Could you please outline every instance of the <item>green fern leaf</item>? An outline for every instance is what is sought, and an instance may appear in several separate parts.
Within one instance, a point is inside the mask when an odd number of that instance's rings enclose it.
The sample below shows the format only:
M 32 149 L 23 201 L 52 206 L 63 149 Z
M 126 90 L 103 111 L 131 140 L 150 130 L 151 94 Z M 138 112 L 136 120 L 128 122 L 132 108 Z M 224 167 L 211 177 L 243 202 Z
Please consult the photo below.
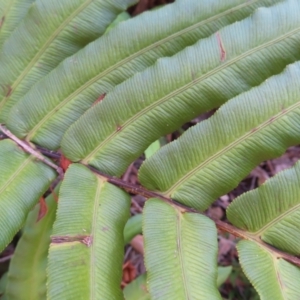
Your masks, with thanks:
M 235 187 L 261 161 L 281 155 L 287 147 L 300 143 L 300 131 L 298 119 L 300 112 L 300 100 L 299 96 L 300 82 L 300 62 L 291 65 L 281 74 L 268 79 L 260 86 L 238 96 L 228 102 L 219 109 L 215 115 L 191 128 L 177 140 L 159 150 L 142 165 L 139 176 L 141 183 L 148 188 L 158 190 L 165 196 L 175 199 L 191 207 L 204 210 L 215 200 Z
M 136 2 L 136 0 L 114 0 L 108 2 L 104 0 L 36 0 L 29 10 L 24 20 L 16 29 L 3 46 L 0 58 L 0 80 L 1 84 L 0 93 L 0 121 L 5 121 L 9 110 L 32 86 L 35 83 L 59 64 L 62 60 L 76 52 L 105 32 L 106 28 L 114 19 L 118 13 L 125 9 L 130 5 Z
M 206 217 L 199 214 L 182 212 L 178 207 L 174 207 L 158 199 L 152 199 L 147 201 L 144 210 L 143 231 L 144 235 L 145 255 L 145 260 L 147 272 L 148 289 L 152 299 L 172 300 L 177 299 L 209 299 L 221 299 L 216 283 L 217 281 L 217 232 L 214 223 Z
M 122 275 L 123 247 L 124 247 L 123 232 L 125 224 L 129 216 L 130 204 L 130 198 L 128 194 L 97 176 L 84 166 L 72 164 L 67 171 L 60 190 L 57 218 L 54 224 L 52 240 L 50 247 L 48 273 L 48 299 L 123 299 L 123 294 L 120 287 Z M 68 283 L 68 288 L 62 282 Z
M 242 195 L 236 199 L 227 209 L 227 214 L 229 221 L 237 227 L 249 231 L 252 237 L 261 239 L 265 242 L 274 246 L 277 248 L 295 255 L 300 255 L 300 241 L 299 237 L 300 225 L 300 198 L 299 200 L 300 190 L 299 182 L 300 174 L 300 162 L 295 167 L 280 173 L 276 176 L 257 189 Z
M 0 0 L 0 53 L 4 42 L 7 38 L 13 31 L 21 21 L 26 14 L 30 6 L 34 0 Z
M 124 296 L 125 300 L 151 300 L 149 293 L 147 291 L 147 276 L 145 272 L 144 274 L 143 274 L 139 276 L 125 287 L 123 293 L 124 291 Z
M 0 179 L 0 252 L 4 249 L 7 244 L 12 240 L 14 236 L 23 225 L 26 219 L 27 215 L 43 194 L 48 188 L 50 184 L 54 179 L 56 175 L 54 171 L 43 163 L 36 161 L 34 157 L 27 154 L 22 150 L 13 142 L 9 140 L 4 140 L 0 142 L 0 167 L 1 165 Z
M 68 129 L 61 143 L 64 154 L 73 161 L 80 161 L 93 166 L 110 175 L 119 176 L 125 171 L 129 164 L 142 154 L 149 144 L 165 134 L 171 132 L 200 113 L 218 106 L 234 96 L 259 84 L 271 75 L 282 71 L 286 63 L 300 57 L 299 49 L 300 45 L 300 2 L 294 1 L 288 1 L 269 8 L 261 8 L 252 17 L 226 27 L 207 39 L 203 40 L 172 57 L 160 59 L 155 65 L 119 85 L 100 102 L 88 111 Z M 226 49 L 226 58 L 223 62 L 223 53 L 220 48 L 220 39 L 222 39 L 222 49 Z M 156 176 L 156 172 L 152 172 L 152 176 Z M 157 179 L 162 180 L 158 175 Z
M 217 286 L 219 287 L 225 282 L 232 271 L 232 266 L 228 266 L 224 267 L 220 266 L 219 268 L 218 266 L 218 273 L 217 282 Z
M 106 35 L 109 32 L 119 24 L 119 23 L 124 21 L 130 19 L 130 14 L 125 11 L 121 13 L 116 17 L 116 18 L 107 28 L 105 32 Z
M 23 232 L 22 236 L 18 243 L 12 259 L 10 263 L 9 268 L 6 292 L 8 299 L 25 300 L 37 300 L 46 299 L 46 273 L 48 250 L 50 243 L 50 236 L 55 216 L 57 204 L 52 194 L 46 198 L 47 210 L 47 214 L 40 220 L 37 222 L 40 208 L 38 204 L 33 211 L 29 213 Z M 58 193 L 58 189 L 56 189 L 54 193 Z
M 0 280 L 0 299 L 3 300 L 7 300 L 6 293 L 5 293 L 7 281 L 7 278 L 8 272 L 4 273 L 6 274 L 3 274 Z
M 142 233 L 142 214 L 137 214 L 133 216 L 127 221 L 127 222 L 124 229 L 124 240 L 125 244 L 127 244 L 137 235 L 141 233 Z
M 55 70 L 41 81 L 14 106 L 6 126 L 19 137 L 27 139 L 50 149 L 55 149 L 59 147 L 62 136 L 70 125 L 95 103 L 101 101 L 104 95 L 126 79 L 150 66 L 160 57 L 173 55 L 184 48 L 211 34 L 226 25 L 248 16 L 253 10 L 261 5 L 270 5 L 279 1 L 271 0 L 250 1 L 238 0 L 207 0 L 199 2 L 198 0 L 189 0 L 168 5 L 156 11 L 148 12 L 122 23 L 106 35 L 97 40 L 75 55 L 67 59 Z M 156 90 L 168 77 L 171 82 L 176 74 L 171 76 L 162 74 L 163 82 L 153 81 L 146 75 L 130 84 L 131 93 L 122 94 L 126 88 L 121 89 L 118 93 L 112 94 L 110 98 L 123 96 L 118 100 L 127 106 L 128 99 L 132 100 L 131 106 L 137 107 L 134 97 L 138 97 L 139 90 L 143 90 L 145 84 L 149 85 L 148 91 Z M 295 51 L 291 51 L 282 57 L 282 53 L 277 57 L 276 64 L 272 63 L 271 72 L 280 71 L 287 62 L 286 57 L 297 57 L 299 46 L 296 42 Z M 199 55 L 197 65 L 188 72 L 186 80 L 190 80 L 191 73 L 197 73 L 202 67 L 204 59 L 200 59 L 202 54 L 198 54 L 199 49 L 197 47 L 190 58 Z M 269 41 L 272 35 L 290 31 L 300 24 L 298 18 L 291 27 L 285 26 L 269 35 Z M 122 106 L 117 111 L 113 108 L 109 113 L 120 114 L 124 119 Z M 219 53 L 217 49 L 215 66 L 220 64 Z M 216 49 L 216 37 L 210 40 Z M 257 37 L 252 45 L 257 47 Z M 245 50 L 252 46 L 246 43 Z M 117 129 L 117 124 L 113 124 L 113 130 Z M 171 72 L 175 72 L 178 68 L 172 68 Z M 278 22 L 276 15 L 273 22 Z M 165 68 L 159 70 L 166 72 Z M 191 65 L 196 62 L 190 61 Z M 232 36 L 229 40 L 231 44 Z M 298 40 L 294 37 L 294 42 Z
M 238 243 L 237 247 L 239 255 L 239 260 L 245 273 L 250 280 L 260 296 L 261 300 L 294 300 L 299 298 L 300 282 L 299 280 L 300 276 L 300 269 L 297 267 L 276 256 L 271 250 L 263 247 L 251 241 L 243 240 Z

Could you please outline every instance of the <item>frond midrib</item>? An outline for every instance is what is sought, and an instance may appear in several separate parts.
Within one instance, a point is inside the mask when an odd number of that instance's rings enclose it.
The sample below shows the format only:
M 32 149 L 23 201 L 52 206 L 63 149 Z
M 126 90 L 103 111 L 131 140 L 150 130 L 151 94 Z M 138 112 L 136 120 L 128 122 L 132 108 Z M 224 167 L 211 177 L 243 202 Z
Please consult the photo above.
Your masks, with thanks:
M 4 185 L 0 188 L 0 194 L 2 194 L 7 188 L 18 176 L 26 167 L 29 163 L 33 161 L 34 157 L 30 155 L 29 157 L 24 160 L 21 164 L 13 173 L 7 180 Z
M 255 236 L 260 237 L 263 233 L 269 229 L 274 225 L 276 225 L 276 223 L 278 223 L 286 217 L 288 216 L 299 209 L 300 207 L 300 203 L 298 203 L 292 207 L 275 218 L 271 220 L 272 221 L 266 223 L 263 227 L 256 231 L 252 233 Z
M 282 117 L 286 116 L 287 114 L 300 107 L 300 101 L 295 103 L 289 107 L 278 113 L 262 123 L 254 128 L 255 130 L 248 131 L 248 132 L 237 139 L 211 156 L 199 165 L 194 168 L 188 172 L 175 183 L 171 188 L 164 192 L 161 192 L 162 195 L 166 197 L 170 197 L 176 190 L 193 176 L 200 170 L 206 166 L 213 161 L 217 160 L 217 159 L 236 147 L 238 145 L 245 141 L 250 137 L 255 135 L 268 126 L 275 123 L 277 121 Z
M 185 274 L 186 274 L 185 268 L 186 264 L 185 265 L 183 251 L 181 243 L 182 239 L 182 213 L 181 215 L 180 211 L 176 210 L 177 218 L 176 222 L 177 240 L 176 242 L 178 251 L 178 255 L 180 263 L 181 274 L 183 285 L 184 292 L 185 294 L 186 300 L 188 300 L 192 299 L 190 296 L 188 285 L 188 281 Z
M 97 284 L 96 275 L 96 265 L 95 261 L 96 255 L 96 246 L 97 248 L 96 237 L 97 223 L 99 207 L 100 198 L 101 190 L 103 186 L 103 182 L 97 177 L 97 186 L 94 203 L 93 212 L 91 233 L 92 242 L 91 246 L 91 250 L 90 269 L 91 269 L 90 276 L 90 298 L 91 300 L 96 299 L 95 291 L 96 289 Z

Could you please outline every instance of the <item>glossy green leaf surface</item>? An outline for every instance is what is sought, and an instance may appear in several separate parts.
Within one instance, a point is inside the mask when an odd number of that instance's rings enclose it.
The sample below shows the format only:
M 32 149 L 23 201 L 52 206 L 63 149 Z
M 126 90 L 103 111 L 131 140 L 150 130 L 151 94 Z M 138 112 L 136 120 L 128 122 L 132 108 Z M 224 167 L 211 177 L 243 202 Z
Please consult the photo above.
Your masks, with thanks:
M 13 109 L 8 120 L 8 126 L 16 135 L 48 148 L 58 149 L 62 137 L 67 128 L 95 103 L 100 102 L 105 94 L 110 92 L 114 87 L 138 72 L 142 71 L 151 65 L 160 57 L 173 55 L 184 48 L 213 33 L 223 27 L 248 16 L 259 6 L 267 6 L 280 1 L 276 0 L 246 1 L 242 0 L 207 0 L 199 2 L 198 0 L 189 0 L 168 5 L 158 10 L 145 13 L 121 23 L 108 33 L 78 53 L 64 61 L 57 69 L 47 76 L 27 93 Z M 161 64 L 159 70 L 163 73 L 155 80 L 156 74 L 145 75 L 125 86 L 108 98 L 119 98 L 120 106 L 113 101 L 113 106 L 107 109 L 106 114 L 113 115 L 113 124 L 109 124 L 111 130 L 115 131 L 125 120 L 131 107 L 140 108 L 141 104 L 148 105 L 148 101 L 142 102 L 146 92 L 151 94 L 146 95 L 150 102 L 173 88 L 179 88 L 180 83 L 176 77 L 184 77 L 184 83 L 189 82 L 192 76 L 196 79 L 199 67 L 201 70 L 207 55 L 197 48 L 190 56 L 190 62 L 180 61 L 167 72 L 165 63 Z M 276 64 L 272 63 L 271 69 L 282 69 L 282 63 L 286 64 L 286 57 L 293 58 L 289 50 L 282 58 L 282 52 Z M 215 36 L 207 47 L 212 46 L 216 50 L 212 56 L 216 59 L 215 66 L 220 64 L 220 57 Z M 168 84 L 166 80 L 175 82 L 167 90 L 160 86 Z M 160 91 L 159 95 L 150 96 L 156 88 Z M 78 155 L 71 154 L 72 160 L 78 160 Z M 98 126 L 103 126 L 92 121 L 96 124 L 93 130 L 98 131 Z M 281 24 L 282 28 L 281 33 L 286 31 L 287 27 Z M 291 20 L 290 30 L 296 26 Z M 260 42 L 256 39 L 253 45 L 257 46 Z M 195 67 L 189 70 L 191 64 L 196 63 Z M 240 43 L 248 40 L 246 36 Z M 238 33 L 232 33 L 235 39 Z M 298 56 L 298 47 L 294 56 Z M 274 29 L 274 34 L 281 34 Z M 245 50 L 250 45 L 246 42 Z M 128 106 L 124 112 L 123 105 Z M 144 90 L 141 97 L 137 96 Z M 100 134 L 104 137 L 109 133 Z M 294 41 L 297 45 L 297 40 L 294 36 Z M 275 13 L 274 20 L 278 18 Z M 182 67 L 187 64 L 184 71 Z
M 30 6 L 34 1 L 35 0 L 0 0 L 0 53 L 4 42 L 9 36 L 12 32 L 22 20 L 26 14 Z
M 0 80 L 1 84 L 0 93 L 0 121 L 2 122 L 6 120 L 10 108 L 39 80 L 53 69 L 64 59 L 73 54 L 104 33 L 107 27 L 115 18 L 120 12 L 136 2 L 135 0 L 113 0 L 108 2 L 104 0 L 36 0 L 32 5 L 23 21 L 10 36 L 4 45 L 0 54 Z
M 217 232 L 214 223 L 209 219 L 203 215 L 191 213 L 185 213 L 174 207 L 158 199 L 151 199 L 146 202 L 143 214 L 143 228 L 145 252 L 145 262 L 147 270 L 147 275 L 148 289 L 152 300 L 160 299 L 164 300 L 185 299 L 207 299 L 208 295 L 211 300 L 221 298 L 216 285 L 217 279 Z
M 299 183 L 300 175 L 300 165 L 298 162 L 295 167 L 281 172 L 276 176 L 268 181 L 259 188 L 242 195 L 234 200 L 227 209 L 227 216 L 230 222 L 236 226 L 250 232 L 255 236 L 260 238 L 267 243 L 272 245 L 286 252 L 289 252 L 295 255 L 300 255 L 300 187 Z
M 52 169 L 41 162 L 37 161 L 34 157 L 27 154 L 13 142 L 9 140 L 4 140 L 0 142 L 0 167 L 1 165 L 0 179 L 0 251 L 2 251 L 8 243 L 12 240 L 14 236 L 23 225 L 26 219 L 27 215 L 47 189 L 57 174 Z
M 57 204 L 52 194 L 51 194 L 46 198 L 47 210 L 47 214 L 40 220 L 37 222 L 40 208 L 40 204 L 36 205 L 33 211 L 30 212 L 28 216 L 24 227 L 22 236 L 19 240 L 12 259 L 9 268 L 6 292 L 8 299 L 23 300 L 37 300 L 46 299 L 46 274 L 48 250 L 50 243 L 50 236 L 55 218 Z M 55 189 L 54 193 L 58 193 L 58 189 Z
M 244 240 L 239 242 L 237 245 L 239 256 L 239 260 L 244 272 L 260 295 L 260 300 L 294 300 L 299 298 L 300 282 L 300 268 L 293 265 L 278 257 L 273 253 L 251 241 Z
M 95 175 L 88 169 L 81 165 L 72 164 L 66 173 L 60 191 L 57 218 L 54 224 L 49 254 L 48 277 L 48 299 L 123 299 L 123 294 L 121 290 L 122 266 L 124 251 L 124 245 L 123 232 L 125 224 L 129 216 L 130 198 L 128 194 Z
M 187 48 L 170 58 L 161 58 L 155 65 L 136 75 L 119 85 L 100 102 L 90 109 L 68 129 L 62 141 L 62 149 L 65 155 L 73 161 L 82 161 L 91 165 L 110 175 L 118 176 L 122 174 L 131 162 L 138 158 L 149 145 L 161 136 L 175 130 L 183 124 L 203 112 L 218 106 L 235 96 L 259 84 L 272 75 L 282 71 L 287 63 L 291 62 L 300 57 L 300 21 L 297 10 L 300 14 L 300 3 L 296 1 L 288 1 L 269 8 L 261 8 L 251 17 L 223 28 L 217 33 Z
M 230 191 L 256 166 L 264 160 L 280 156 L 289 146 L 298 144 L 300 140 L 299 116 L 300 112 L 300 63 L 296 63 L 289 66 L 282 74 L 272 77 L 259 86 L 234 98 L 221 107 L 210 119 L 201 122 L 188 130 L 177 140 L 162 148 L 142 165 L 139 176 L 141 183 L 149 189 L 157 189 L 164 195 L 177 200 L 187 205 L 204 211 L 214 200 Z

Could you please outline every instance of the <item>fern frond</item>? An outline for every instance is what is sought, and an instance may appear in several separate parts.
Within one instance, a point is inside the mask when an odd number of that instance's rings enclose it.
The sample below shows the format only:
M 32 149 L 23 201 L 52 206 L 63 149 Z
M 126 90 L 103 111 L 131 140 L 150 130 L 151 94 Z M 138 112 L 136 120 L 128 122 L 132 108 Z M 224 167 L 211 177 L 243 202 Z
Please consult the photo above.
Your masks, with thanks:
M 119 13 L 130 5 L 136 2 L 136 0 L 114 0 L 108 2 L 104 0 L 36 0 L 32 5 L 23 21 L 9 37 L 3 47 L 0 57 L 0 121 L 4 123 L 10 109 L 32 86 L 35 83 L 59 64 L 62 60 L 76 52 L 105 32 L 106 28 L 115 18 Z
M 238 0 L 207 0 L 199 2 L 198 0 L 189 0 L 168 5 L 158 10 L 149 12 L 122 23 L 106 35 L 97 40 L 75 55 L 67 59 L 55 70 L 34 87 L 12 110 L 7 126 L 18 136 L 34 142 L 48 148 L 55 149 L 59 147 L 62 136 L 70 125 L 95 103 L 101 101 L 105 94 L 111 91 L 114 87 L 133 75 L 152 65 L 159 57 L 170 56 L 203 38 L 207 37 L 224 26 L 248 16 L 253 10 L 261 5 L 270 5 L 279 1 L 271 0 L 250 1 Z M 142 91 L 144 84 L 149 84 L 148 91 L 152 89 L 163 89 L 160 85 L 167 82 L 165 76 L 169 77 L 168 81 L 174 79 L 175 73 L 170 77 L 169 71 L 167 75 L 162 75 L 164 82 L 155 81 L 146 76 L 132 82 L 130 87 L 136 89 L 139 84 Z M 206 52 L 198 54 L 199 49 L 196 48 L 189 59 L 191 64 L 195 63 L 192 58 L 199 55 L 197 65 L 189 71 L 187 66 L 186 74 L 177 74 L 181 77 L 187 75 L 186 81 L 190 80 L 192 76 L 197 77 L 198 68 L 202 68 L 204 60 L 201 56 L 207 56 Z M 121 100 L 125 106 L 128 100 L 134 97 L 135 90 L 122 96 L 125 88 L 110 97 L 121 97 Z M 274 68 L 280 70 L 287 63 L 281 52 L 271 69 L 275 72 Z M 219 50 L 216 50 L 216 65 L 220 65 Z M 215 36 L 210 42 L 217 48 Z M 274 34 L 287 31 L 291 29 L 284 26 L 283 30 Z M 183 73 L 179 65 L 170 72 L 178 70 Z M 257 38 L 254 39 L 252 47 L 257 45 Z M 290 52 L 284 56 L 294 56 L 294 55 Z M 175 83 L 170 89 L 179 87 Z M 247 41 L 247 36 L 239 42 Z M 299 55 L 297 45 L 295 55 Z M 170 62 L 178 63 L 176 59 Z M 136 99 L 130 105 L 135 105 Z M 295 22 L 291 27 L 297 26 Z M 115 123 L 114 129 L 118 127 Z M 112 115 L 114 110 L 109 112 Z
M 282 74 L 272 77 L 259 86 L 234 98 L 221 107 L 211 118 L 202 122 L 191 128 L 177 140 L 162 148 L 142 165 L 139 176 L 141 183 L 149 189 L 159 190 L 163 195 L 177 200 L 191 207 L 204 210 L 217 198 L 233 189 L 249 172 L 263 160 L 280 156 L 288 146 L 299 144 L 300 140 L 300 129 L 298 120 L 300 112 L 300 99 L 299 95 L 300 83 L 300 63 L 296 63 L 289 66 Z
M 46 273 L 48 250 L 50 243 L 50 236 L 55 218 L 57 204 L 52 194 L 51 194 L 45 199 L 47 206 L 47 210 L 46 214 L 42 219 L 38 221 L 40 205 L 37 205 L 33 211 L 28 215 L 21 239 L 19 240 L 9 267 L 8 277 L 6 289 L 6 294 L 9 299 L 28 300 L 35 300 L 46 299 Z M 54 190 L 58 194 L 58 188 Z
M 2 251 L 8 243 L 12 240 L 14 236 L 23 225 L 29 212 L 48 188 L 52 180 L 55 178 L 56 174 L 51 168 L 40 162 L 36 161 L 34 157 L 27 154 L 22 150 L 13 142 L 9 140 L 0 141 L 0 167 L 1 165 L 0 179 L 0 251 Z
M 262 239 L 263 241 L 276 247 L 277 248 L 295 255 L 300 255 L 300 226 L 299 222 L 300 218 L 300 202 L 299 198 L 300 192 L 300 163 L 297 163 L 294 167 L 280 173 L 276 176 L 257 189 L 249 192 L 235 199 L 227 209 L 227 217 L 232 224 L 251 233 L 252 236 Z
M 49 252 L 48 279 L 48 298 L 54 299 L 122 299 L 123 295 L 120 287 L 121 283 L 124 240 L 123 235 L 124 226 L 129 216 L 130 208 L 130 198 L 128 194 L 94 174 L 84 166 L 72 164 L 68 169 L 60 190 L 57 217 L 53 229 L 52 241 Z M 68 281 L 68 288 L 60 283 Z
M 300 280 L 299 282 L 300 274 L 300 269 L 292 264 L 278 257 L 269 249 L 263 247 L 251 241 L 243 240 L 238 243 L 237 247 L 239 255 L 239 260 L 244 271 L 244 272 L 250 280 L 253 285 L 258 292 L 261 300 L 294 300 L 299 298 Z
M 30 6 L 34 1 L 35 0 L 0 0 L 0 53 L 4 42 L 22 20 L 26 14 Z
M 143 214 L 143 226 L 145 253 L 145 261 L 147 269 L 147 279 L 149 292 L 152 300 L 157 299 L 171 300 L 178 299 L 207 299 L 208 294 L 210 299 L 221 299 L 216 283 L 217 279 L 217 232 L 214 223 L 206 217 L 199 214 L 182 212 L 179 208 L 176 208 L 158 199 L 151 199 L 146 202 Z
M 229 206 L 227 210 L 227 216 L 230 222 L 239 228 L 244 230 L 252 241 L 240 241 L 237 246 L 241 264 L 247 276 L 256 288 L 262 299 L 296 299 L 299 294 L 300 282 L 299 284 L 300 269 L 278 257 L 271 247 L 264 247 L 261 242 L 262 241 L 279 249 L 295 255 L 300 255 L 299 223 L 300 217 L 300 202 L 299 198 L 300 190 L 299 186 L 300 172 L 300 163 L 298 162 L 294 167 L 281 172 L 274 177 L 267 181 L 261 186 L 236 198 Z
M 251 17 L 226 27 L 207 39 L 202 40 L 193 46 L 187 48 L 171 58 L 161 58 L 156 64 L 119 85 L 99 103 L 90 109 L 76 122 L 68 129 L 61 143 L 64 154 L 73 161 L 81 161 L 91 165 L 110 175 L 119 176 L 125 171 L 129 164 L 142 154 L 149 144 L 161 136 L 174 130 L 200 113 L 218 106 L 235 96 L 259 84 L 271 75 L 281 72 L 286 64 L 300 57 L 299 49 L 300 45 L 300 3 L 296 1 L 288 1 L 269 8 L 261 8 Z M 222 49 L 226 49 L 226 59 L 223 60 L 223 54 Z M 220 40 L 223 44 L 220 49 Z

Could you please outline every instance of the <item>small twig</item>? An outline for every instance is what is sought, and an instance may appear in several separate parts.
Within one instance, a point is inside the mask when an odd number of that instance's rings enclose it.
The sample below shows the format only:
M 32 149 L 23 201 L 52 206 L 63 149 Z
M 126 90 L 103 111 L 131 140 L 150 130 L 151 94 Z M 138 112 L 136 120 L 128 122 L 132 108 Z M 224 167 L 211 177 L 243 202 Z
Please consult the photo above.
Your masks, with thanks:
M 44 156 L 55 159 L 60 159 L 61 157 L 61 153 L 54 151 L 46 149 L 40 146 L 36 145 L 37 150 L 43 154 Z
M 142 208 L 133 197 L 132 197 L 131 201 L 133 205 L 140 214 L 142 212 Z
M 63 179 L 63 170 L 58 166 L 44 157 L 41 153 L 35 150 L 29 145 L 25 142 L 21 140 L 14 135 L 2 124 L 0 124 L 0 130 L 12 140 L 14 141 L 20 146 L 28 153 L 34 156 L 41 161 L 57 171 L 57 172 Z
M 0 263 L 6 262 L 6 261 L 10 260 L 13 256 L 13 254 L 0 258 Z
M 124 174 L 123 173 L 122 179 L 123 181 L 128 182 L 129 177 L 133 166 L 133 162 L 132 165 L 131 163 Z
M 125 182 L 121 179 L 109 176 L 105 174 L 90 166 L 86 165 L 91 171 L 104 177 L 111 183 L 125 190 L 130 193 L 135 194 L 139 194 L 147 198 L 158 198 L 174 206 L 179 207 L 183 213 L 186 212 L 195 213 L 205 215 L 205 214 L 192 208 L 186 206 L 180 203 L 173 199 L 166 198 L 158 193 L 147 190 L 145 188 Z M 257 243 L 271 251 L 279 258 L 282 258 L 300 267 L 300 259 L 297 257 L 284 252 L 275 248 L 261 240 L 260 238 L 248 232 L 238 228 L 232 225 L 220 220 L 209 218 L 215 222 L 217 228 L 221 230 L 229 233 L 233 235 L 238 238 L 249 240 Z

